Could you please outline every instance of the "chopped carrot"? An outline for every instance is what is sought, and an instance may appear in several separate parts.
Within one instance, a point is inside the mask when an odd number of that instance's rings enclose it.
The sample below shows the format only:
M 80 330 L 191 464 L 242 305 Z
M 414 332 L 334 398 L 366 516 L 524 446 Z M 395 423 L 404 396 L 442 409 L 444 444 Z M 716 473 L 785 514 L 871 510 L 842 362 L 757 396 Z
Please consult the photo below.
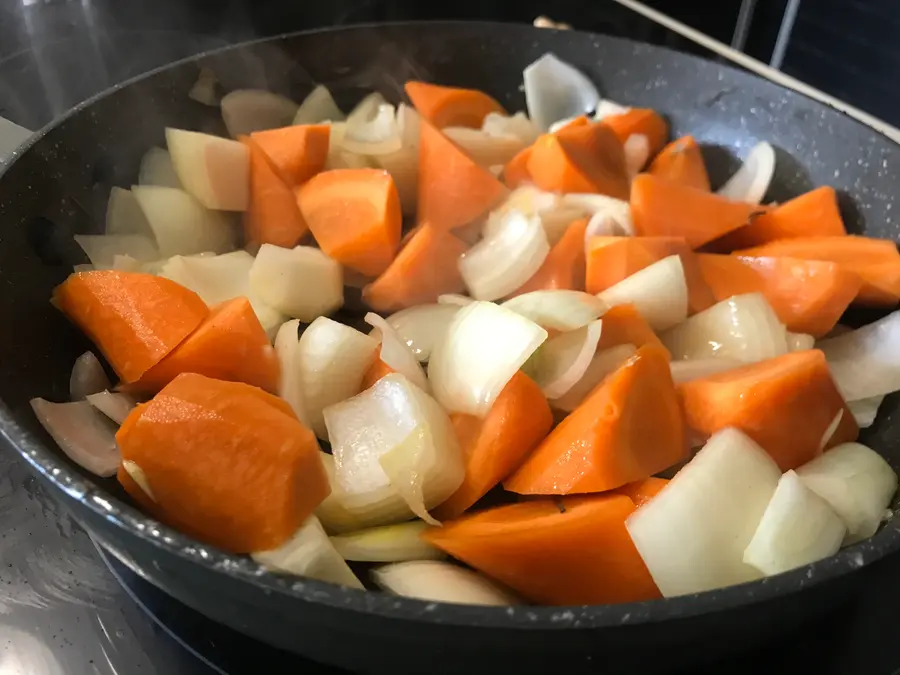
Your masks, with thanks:
M 133 410 L 116 435 L 123 459 L 137 463 L 146 478 L 152 495 L 131 494 L 141 502 L 152 496 L 152 513 L 190 535 L 231 552 L 242 553 L 276 548 L 290 537 L 330 491 L 315 435 L 293 417 L 284 413 L 278 399 L 246 384 L 220 381 L 195 374 L 182 374 L 165 387 L 152 401 Z M 133 481 L 124 483 L 133 490 L 136 485 Z
M 647 600 L 661 596 L 626 529 L 625 520 L 636 508 L 628 497 L 620 495 L 599 495 L 588 497 L 571 497 L 558 500 L 544 499 L 508 505 L 474 513 L 425 531 L 422 536 L 428 542 L 509 587 L 530 601 L 553 605 L 603 604 Z
M 408 81 L 405 86 L 405 90 L 413 105 L 424 118 L 439 129 L 452 126 L 481 129 L 485 117 L 492 112 L 506 115 L 504 108 L 494 99 L 485 93 L 477 90 L 437 85 L 416 81 Z
M 832 330 L 860 289 L 862 282 L 858 275 L 832 262 L 803 260 L 795 258 L 760 258 L 729 255 L 701 254 L 697 257 L 704 278 L 719 302 L 736 295 L 759 292 L 764 295 L 780 319 L 790 331 L 822 337 Z
M 735 251 L 735 255 L 755 257 L 791 257 L 809 260 L 832 261 L 859 275 L 863 283 L 855 301 L 865 305 L 889 307 L 896 305 L 900 296 L 900 254 L 895 243 L 891 240 L 870 238 L 861 236 L 811 236 L 777 240 L 752 248 Z
M 149 370 L 134 384 L 126 386 L 126 390 L 152 393 L 160 390 L 181 373 L 190 372 L 217 379 L 250 384 L 271 392 L 277 391 L 279 379 L 279 363 L 275 352 L 248 299 L 243 296 L 224 302 L 213 308 L 205 321 L 186 339 L 167 356 Z
M 588 219 L 579 219 L 569 225 L 560 240 L 553 246 L 539 270 L 519 289 L 512 295 L 518 295 L 539 290 L 584 290 L 585 280 L 585 233 L 588 223 Z
M 480 166 L 460 148 L 436 128 L 423 119 L 420 132 L 419 167 L 418 222 L 428 222 L 440 229 L 451 230 L 468 224 L 483 216 L 506 197 L 508 190 L 491 172 Z
M 628 304 L 612 307 L 602 317 L 601 336 L 597 348 L 598 352 L 623 344 L 631 344 L 638 348 L 652 346 L 664 352 L 671 361 L 671 356 L 668 352 L 659 338 L 646 321 L 633 305 Z
M 546 398 L 538 385 L 520 370 L 508 382 L 484 419 L 464 414 L 455 414 L 451 416 L 466 462 L 465 480 L 457 491 L 433 512 L 441 520 L 457 517 L 473 505 L 491 489 L 518 467 L 521 462 L 548 435 L 553 423 L 553 416 Z
M 706 191 L 710 191 L 710 184 L 707 171 L 700 148 L 692 136 L 685 136 L 669 144 L 658 154 L 649 167 L 648 171 L 651 175 L 683 185 Z
M 610 127 L 623 144 L 627 141 L 629 137 L 636 134 L 645 135 L 648 139 L 650 147 L 650 157 L 654 156 L 662 150 L 668 140 L 669 130 L 666 122 L 655 110 L 634 108 L 624 113 L 605 117 L 602 123 Z
M 363 299 L 373 309 L 380 312 L 389 312 L 419 304 L 434 302 L 440 294 L 461 292 L 465 287 L 458 269 L 458 259 L 469 247 L 452 234 L 426 223 L 419 226 L 409 241 L 384 273 L 363 289 Z
M 531 176 L 528 170 L 528 164 L 532 155 L 533 150 L 533 146 L 528 146 L 515 155 L 505 166 L 502 173 L 502 177 L 506 186 L 511 189 L 515 189 L 523 184 L 531 182 Z
M 366 372 L 363 378 L 360 390 L 363 391 L 371 387 L 384 377 L 396 371 L 380 359 L 381 348 L 379 345 L 375 359 L 372 364 Z
M 671 376 L 668 355 L 664 350 L 646 345 L 615 372 L 611 374 L 567 417 L 562 421 L 516 472 L 503 484 L 508 491 L 527 494 L 566 494 L 600 492 L 617 488 L 631 482 L 645 479 L 675 464 L 686 456 L 687 446 L 678 398 Z
M 711 248 L 724 252 L 756 246 L 780 239 L 814 236 L 845 236 L 847 233 L 839 210 L 836 191 L 828 186 L 813 190 L 773 208 L 768 209 L 752 218 L 749 224 L 712 243 Z
M 586 288 L 588 293 L 597 294 L 656 262 L 672 255 L 680 255 L 689 292 L 689 309 L 691 314 L 702 311 L 715 304 L 712 292 L 705 282 L 699 268 L 696 256 L 682 237 L 609 237 L 591 237 L 588 247 L 586 267 Z
M 602 193 L 621 199 L 629 199 L 629 181 L 622 144 L 611 130 L 602 124 L 568 126 L 554 134 L 544 134 L 535 143 L 526 167 L 536 186 L 547 191 L 567 193 Z
M 646 480 L 630 483 L 616 490 L 616 493 L 624 495 L 628 497 L 634 502 L 635 506 L 639 508 L 652 499 L 668 484 L 669 480 L 663 478 L 651 477 Z
M 391 175 L 382 170 L 368 169 L 337 169 L 318 174 L 297 191 L 297 199 L 301 210 L 318 244 L 325 253 L 342 264 L 364 275 L 372 277 L 379 275 L 390 265 L 398 249 L 401 233 L 402 218 L 398 194 Z
M 250 194 L 248 208 L 244 215 L 244 229 L 246 242 L 254 248 L 267 243 L 286 248 L 291 248 L 297 245 L 309 230 L 297 202 L 294 192 L 276 171 L 268 157 L 251 137 L 242 137 L 241 140 L 250 152 Z
M 55 305 L 97 345 L 118 375 L 126 382 L 134 382 L 165 357 L 199 326 L 209 313 L 208 307 L 196 293 L 166 278 L 142 273 L 103 270 L 71 274 L 54 292 Z
M 330 139 L 330 125 L 321 124 L 317 125 L 297 125 L 251 133 L 251 137 L 268 157 L 286 184 L 295 187 L 304 183 L 318 173 L 324 168 L 328 155 Z
M 796 468 L 817 456 L 825 449 L 857 439 L 858 427 L 833 380 L 823 353 L 817 349 L 791 353 L 772 359 L 681 384 L 679 388 L 688 427 L 700 436 L 707 437 L 724 428 L 734 427 L 746 433 L 773 457 L 783 471 Z M 824 435 L 839 413 L 842 420 L 829 440 Z

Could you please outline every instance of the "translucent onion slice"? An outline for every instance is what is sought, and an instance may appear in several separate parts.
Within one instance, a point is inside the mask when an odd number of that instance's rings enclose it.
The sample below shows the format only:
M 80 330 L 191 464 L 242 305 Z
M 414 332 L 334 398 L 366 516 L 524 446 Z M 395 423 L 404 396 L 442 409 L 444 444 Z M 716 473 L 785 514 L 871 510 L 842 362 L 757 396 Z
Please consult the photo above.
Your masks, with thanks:
M 688 290 L 681 258 L 677 254 L 663 259 L 639 271 L 600 293 L 597 297 L 610 306 L 632 304 L 655 331 L 665 331 L 685 321 L 688 311 Z
M 381 342 L 379 358 L 394 371 L 403 375 L 413 384 L 427 392 L 429 388 L 427 377 L 418 360 L 408 345 L 387 321 L 378 315 L 370 312 L 364 318 L 365 322 L 374 328 L 372 336 Z
M 458 307 L 448 304 L 426 304 L 412 307 L 402 310 L 390 316 L 386 319 L 399 337 L 411 350 L 419 362 L 423 363 L 428 361 L 436 343 L 442 339 L 458 311 Z
M 367 168 L 371 166 L 372 162 L 365 156 L 347 151 L 343 145 L 343 140 L 346 133 L 346 122 L 331 124 L 329 151 L 326 161 L 325 170 L 352 168 Z
M 728 358 L 705 358 L 701 359 L 672 361 L 670 367 L 673 380 L 676 384 L 679 384 L 703 378 L 740 367 L 746 364 L 736 359 Z
M 873 425 L 876 418 L 878 410 L 885 397 L 883 396 L 877 396 L 848 403 L 849 408 L 860 428 L 867 428 Z
M 397 106 L 396 115 L 396 126 L 403 146 L 397 152 L 376 156 L 372 158 L 376 165 L 388 171 L 394 180 L 400 198 L 403 214 L 415 214 L 417 205 L 418 179 L 418 156 L 419 134 L 421 121 L 418 112 L 413 108 L 402 103 Z
M 111 385 L 110 381 L 100 362 L 92 352 L 87 351 L 76 359 L 71 373 L 69 390 L 72 401 L 83 401 L 88 395 L 95 394 L 110 389 Z
M 824 432 L 819 444 L 819 452 L 823 451 L 828 445 L 839 427 L 845 411 L 841 408 L 837 413 Z
M 541 346 L 526 365 L 529 374 L 541 388 L 548 399 L 558 399 L 571 390 L 584 376 L 597 350 L 602 328 L 602 321 L 596 320 L 581 328 L 561 334 L 550 339 Z
M 512 293 L 519 288 L 537 272 L 548 255 L 550 247 L 540 219 L 534 216 L 528 217 L 517 211 L 512 211 L 502 217 L 494 231 L 461 256 L 459 260 L 460 273 L 472 297 L 478 300 L 496 300 Z
M 369 97 L 354 110 L 347 119 L 345 133 L 341 141 L 344 150 L 361 155 L 384 155 L 394 153 L 400 150 L 403 145 L 397 123 L 395 106 L 385 103 L 383 98 L 376 94 Z
M 558 208 L 542 212 L 539 214 L 547 239 L 551 246 L 555 245 L 564 235 L 573 222 L 582 218 L 586 215 L 579 209 L 560 206 Z
M 501 606 L 521 604 L 513 595 L 493 582 L 473 571 L 443 561 L 409 561 L 382 566 L 372 571 L 372 577 L 378 586 L 397 595 L 430 601 L 472 605 Z
M 177 175 L 169 152 L 159 147 L 152 147 L 146 152 L 141 161 L 138 180 L 138 185 L 152 185 L 182 189 L 183 186 Z
M 788 353 L 787 332 L 763 295 L 755 293 L 735 296 L 695 315 L 679 326 L 661 336 L 662 341 L 676 360 L 700 360 L 712 358 L 734 359 L 748 364 L 777 357 Z
M 607 99 L 602 99 L 598 104 L 593 119 L 596 121 L 600 121 L 608 117 L 619 115 L 629 112 L 631 108 L 617 103 Z
M 476 301 L 468 296 L 457 294 L 443 294 L 437 297 L 437 303 L 441 305 L 447 305 L 457 307 L 465 307 Z
M 573 412 L 581 403 L 608 375 L 616 370 L 635 354 L 637 350 L 635 346 L 630 344 L 622 344 L 595 353 L 581 379 L 562 396 L 551 400 L 550 403 L 553 408 L 564 412 Z
M 300 354 L 299 345 L 301 329 L 299 320 L 294 319 L 286 322 L 279 328 L 276 336 L 274 346 L 280 367 L 280 377 L 278 395 L 290 405 L 299 420 L 306 426 L 310 426 L 309 417 L 306 408 L 303 387 L 303 382 L 300 363 Z
M 304 403 L 309 425 L 319 438 L 325 439 L 329 438 L 323 411 L 327 408 L 354 396 L 359 392 L 363 377 L 375 358 L 378 342 L 373 338 L 355 329 L 324 317 L 319 317 L 309 325 L 300 337 L 296 361 L 303 391 Z
M 220 100 L 217 91 L 218 80 L 212 70 L 206 67 L 201 67 L 198 78 L 192 86 L 188 94 L 189 98 L 202 104 L 211 107 L 215 107 L 219 106 Z
M 505 165 L 517 154 L 526 147 L 526 143 L 519 137 L 515 135 L 491 135 L 482 130 L 459 127 L 446 127 L 442 132 L 468 154 L 479 165 L 485 167 L 496 165 Z
M 449 411 L 463 412 L 481 417 L 486 415 L 503 388 L 518 370 L 548 337 L 547 331 L 534 322 L 507 308 L 486 302 L 475 302 L 461 309 L 454 318 L 444 338 L 435 347 L 429 364 L 428 375 L 436 399 Z
M 418 560 L 439 560 L 446 557 L 443 552 L 424 541 L 419 535 L 429 526 L 423 520 L 406 523 L 383 526 L 346 535 L 332 537 L 332 542 L 336 550 L 348 561 L 373 562 L 400 562 Z
M 782 474 L 773 459 L 752 440 L 736 429 L 728 428 L 715 434 L 693 459 L 677 473 L 661 492 L 626 519 L 626 528 L 662 594 L 669 597 L 726 587 L 760 578 L 760 572 L 743 562 L 743 554 L 753 537 Z
M 135 462 L 131 460 L 122 460 L 122 467 L 131 478 L 152 501 L 157 501 L 148 479 L 142 468 Z
M 154 234 L 147 219 L 132 191 L 113 186 L 110 192 L 106 213 L 105 234 L 110 235 L 134 235 L 143 236 L 153 240 Z
M 318 85 L 313 90 L 304 100 L 297 110 L 293 120 L 293 125 L 319 124 L 326 121 L 335 122 L 345 121 L 345 115 L 337 105 L 328 88 L 322 85 Z
M 600 100 L 599 93 L 591 80 L 573 66 L 561 60 L 552 53 L 548 53 L 524 69 L 523 76 L 526 101 L 529 117 L 541 131 L 547 131 L 554 122 L 592 113 L 597 107 Z
M 282 96 L 265 90 L 243 89 L 227 93 L 221 101 L 222 116 L 229 134 L 234 138 L 257 131 L 279 128 L 292 124 L 298 111 L 297 104 Z
M 254 560 L 269 569 L 355 588 L 363 589 L 363 585 L 336 550 L 321 524 L 315 516 L 310 516 L 292 538 L 276 550 L 254 552 L 250 554 Z
M 812 335 L 788 332 L 787 335 L 788 349 L 790 352 L 799 351 L 804 351 L 812 349 L 815 347 L 815 339 Z
M 193 196 L 208 209 L 228 211 L 246 211 L 249 201 L 249 152 L 244 143 L 207 134 L 172 128 L 166 128 L 167 144 L 176 173 L 184 190 Z
M 41 424 L 68 457 L 74 462 L 91 473 L 103 477 L 109 477 L 115 474 L 121 459 L 118 447 L 116 443 L 114 427 L 86 401 L 80 401 L 68 403 L 51 403 L 42 398 L 31 399 L 31 406 Z
M 846 524 L 848 532 L 844 544 L 853 543 L 874 535 L 898 486 L 897 475 L 887 462 L 875 451 L 859 443 L 848 443 L 834 447 L 795 471 L 805 485 L 828 503 Z
M 761 203 L 768 189 L 775 171 L 776 159 L 775 150 L 769 143 L 761 142 L 752 148 L 740 169 L 717 191 L 719 195 L 731 200 L 756 204 Z
M 593 295 L 579 291 L 565 290 L 543 290 L 526 293 L 507 300 L 500 306 L 531 320 L 543 328 L 561 331 L 573 331 L 588 325 L 603 315 L 610 308 L 607 304 Z
M 285 315 L 309 323 L 321 316 L 331 314 L 344 304 L 342 266 L 316 248 L 303 246 L 287 249 L 264 243 L 260 248 L 249 274 L 249 288 L 264 303 Z
M 845 525 L 829 504 L 807 487 L 794 471 L 788 471 L 782 476 L 753 537 L 744 552 L 743 561 L 767 575 L 775 575 L 831 556 L 839 550 L 847 530 Z
M 153 241 L 146 236 L 136 235 L 74 235 L 74 239 L 82 249 L 96 269 L 112 269 L 114 256 L 119 255 L 127 255 L 139 262 L 149 262 L 159 258 L 159 253 Z
M 650 146 L 648 137 L 643 134 L 633 134 L 629 136 L 624 144 L 624 150 L 627 170 L 630 177 L 634 177 L 641 171 L 648 162 L 650 158 Z
M 86 399 L 93 407 L 117 424 L 121 425 L 136 405 L 135 399 L 126 394 L 107 391 L 103 391 L 96 393 L 87 395 Z
M 507 116 L 492 112 L 485 117 L 481 129 L 490 136 L 517 136 L 525 146 L 533 144 L 540 135 L 540 131 L 524 112 L 519 112 L 511 116 Z
M 586 236 L 633 236 L 635 232 L 630 204 L 628 202 L 604 195 L 571 193 L 563 196 L 561 202 L 563 206 L 581 209 L 591 217 Z M 613 222 L 601 228 L 601 224 L 608 220 Z
M 849 333 L 818 342 L 817 348 L 823 351 L 829 364 L 834 380 L 847 401 L 851 402 L 891 393 L 900 389 L 900 350 L 896 349 L 900 341 L 900 312 L 895 312 L 879 320 Z

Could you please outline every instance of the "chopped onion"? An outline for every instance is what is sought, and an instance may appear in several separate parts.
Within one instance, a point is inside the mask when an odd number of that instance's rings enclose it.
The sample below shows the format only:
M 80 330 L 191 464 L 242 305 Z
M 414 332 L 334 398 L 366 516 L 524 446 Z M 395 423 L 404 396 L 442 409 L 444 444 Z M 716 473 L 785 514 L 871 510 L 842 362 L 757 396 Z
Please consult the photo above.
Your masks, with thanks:
M 835 447 L 797 469 L 797 474 L 806 486 L 827 502 L 846 524 L 848 532 L 845 544 L 868 538 L 875 533 L 898 486 L 897 475 L 887 462 L 875 451 L 859 443 L 846 443 Z
M 753 363 L 781 356 L 788 352 L 786 331 L 764 296 L 757 292 L 733 297 L 695 315 L 676 328 L 661 336 L 662 341 L 676 360 L 700 360 L 712 358 L 734 359 L 746 363 Z
M 97 269 L 94 265 L 87 263 L 83 264 L 77 264 L 73 266 L 73 273 L 82 273 L 94 271 Z
M 388 322 L 377 314 L 369 312 L 364 319 L 373 329 L 374 337 L 381 342 L 379 359 L 394 371 L 403 375 L 413 384 L 425 391 L 429 389 L 428 381 L 425 373 L 415 355 L 406 342 L 402 339 Z
M 138 183 L 140 185 L 152 185 L 182 189 L 183 186 L 177 175 L 170 153 L 166 150 L 158 147 L 151 147 L 142 158 L 140 165 Z
M 72 401 L 82 401 L 89 395 L 108 390 L 111 386 L 110 381 L 100 362 L 92 352 L 86 351 L 76 359 L 70 377 L 70 396 Z
M 97 393 L 87 395 L 86 399 L 91 405 L 111 420 L 121 425 L 136 405 L 136 401 L 130 396 L 126 394 L 107 391 L 102 391 Z
M 824 352 L 834 379 L 845 399 L 850 402 L 888 394 L 900 389 L 900 351 L 897 347 L 900 342 L 900 312 L 894 312 L 880 320 L 848 333 L 819 342 L 817 348 Z
M 395 152 L 374 157 L 375 163 L 390 174 L 396 186 L 403 213 L 411 215 L 416 213 L 418 182 L 418 148 L 405 146 Z
M 132 191 L 149 223 L 156 239 L 160 254 L 164 259 L 176 255 L 187 255 L 211 251 L 219 254 L 234 249 L 232 229 L 221 214 L 207 209 L 187 192 L 174 188 L 155 186 L 133 186 Z
M 495 606 L 517 605 L 521 603 L 513 595 L 490 580 L 475 572 L 450 563 L 439 561 L 409 561 L 382 566 L 372 571 L 372 577 L 380 587 L 397 595 L 435 602 L 476 605 Z
M 278 549 L 251 553 L 251 557 L 257 562 L 269 569 L 355 588 L 363 589 L 363 585 L 336 550 L 321 524 L 315 516 L 310 516 L 293 536 Z
M 774 175 L 776 160 L 775 150 L 769 143 L 761 142 L 752 148 L 740 169 L 718 190 L 718 194 L 730 200 L 755 204 L 761 203 L 768 189 Z
M 475 302 L 461 309 L 454 318 L 444 338 L 435 346 L 429 365 L 428 374 L 436 399 L 449 411 L 466 413 L 481 417 L 485 416 L 502 390 L 512 377 L 548 337 L 547 331 L 537 324 L 509 309 L 486 302 Z
M 788 471 L 782 476 L 751 541 L 744 552 L 743 561 L 767 575 L 775 575 L 831 556 L 839 550 L 847 530 L 842 520 L 824 500 L 806 486 L 794 471 Z
M 628 202 L 604 195 L 571 193 L 563 196 L 561 202 L 563 206 L 580 209 L 591 216 L 586 235 L 586 240 L 594 236 L 633 236 L 635 232 L 630 204 Z
M 501 306 L 529 319 L 544 328 L 562 331 L 572 331 L 588 325 L 603 315 L 610 308 L 607 304 L 590 294 L 579 291 L 565 290 L 542 290 L 522 294 L 504 302 Z
M 249 151 L 245 145 L 237 141 L 202 133 L 171 128 L 166 128 L 167 144 L 177 176 L 184 189 L 208 209 L 228 211 L 246 211 L 249 201 Z
M 159 261 L 151 261 L 151 263 L 141 263 L 130 256 L 117 254 L 113 256 L 112 269 L 119 271 L 142 271 L 145 266 L 159 263 Z
M 420 535 L 429 525 L 421 520 L 407 523 L 383 526 L 346 535 L 332 537 L 332 544 L 345 560 L 365 562 L 399 562 L 417 560 L 438 560 L 445 557 L 444 553 L 423 540 Z
M 634 543 L 663 595 L 669 597 L 725 587 L 757 579 L 760 575 L 756 569 L 744 563 L 743 555 L 753 536 L 782 475 L 773 459 L 751 439 L 736 429 L 728 428 L 715 434 L 692 460 L 652 499 L 626 519 L 626 526 Z
M 91 473 L 103 477 L 108 477 L 115 474 L 121 459 L 113 426 L 86 401 L 80 401 L 68 403 L 51 403 L 42 398 L 31 399 L 31 406 L 41 424 L 68 457 L 74 462 Z
M 159 258 L 159 254 L 152 240 L 144 236 L 138 235 L 75 235 L 74 239 L 86 254 L 96 269 L 107 269 L 112 268 L 114 255 L 127 255 L 137 261 L 142 262 L 149 262 Z
M 117 187 L 112 187 L 110 193 L 106 213 L 105 234 L 110 235 L 136 235 L 154 239 L 154 233 L 135 196 L 131 191 Z
M 681 258 L 677 254 L 663 259 L 641 270 L 598 294 L 598 298 L 610 306 L 632 304 L 655 331 L 665 331 L 685 321 L 688 311 L 688 290 Z
M 551 53 L 547 53 L 524 70 L 523 74 L 525 95 L 529 117 L 541 131 L 547 131 L 556 120 L 566 119 L 592 113 L 597 107 L 600 100 L 599 93 L 593 83 L 581 72 L 569 64 L 564 62 Z
M 557 208 L 560 203 L 560 197 L 554 193 L 544 191 L 528 184 L 514 189 L 507 197 L 490 215 L 489 220 L 499 220 L 501 216 L 517 211 L 527 216 L 538 215 L 546 211 Z
M 473 298 L 480 300 L 495 300 L 511 294 L 531 278 L 539 269 L 548 255 L 550 247 L 540 220 L 537 216 L 527 217 L 518 211 L 512 211 L 502 217 L 494 232 L 475 245 L 459 258 L 460 273 Z
M 491 112 L 485 118 L 482 125 L 482 130 L 489 135 L 498 137 L 509 136 L 517 136 L 525 146 L 533 144 L 540 135 L 540 131 L 524 112 L 519 112 L 511 116 L 506 116 L 499 113 Z
M 550 339 L 541 346 L 527 364 L 529 374 L 541 388 L 548 399 L 558 399 L 571 390 L 584 376 L 597 350 L 602 328 L 602 321 L 596 320 L 581 328 L 561 334 Z
M 369 168 L 372 164 L 365 156 L 347 151 L 343 145 L 343 141 L 346 134 L 347 124 L 343 122 L 337 123 L 331 125 L 329 150 L 325 166 L 325 170 L 352 168 Z
M 877 415 L 878 410 L 885 397 L 883 396 L 876 396 L 874 397 L 859 400 L 848 403 L 849 408 L 860 428 L 867 428 L 873 425 Z
M 459 309 L 451 304 L 426 304 L 412 307 L 402 310 L 390 316 L 386 319 L 398 336 L 412 351 L 418 361 L 423 363 L 428 361 L 435 345 L 444 335 Z
M 736 359 L 728 358 L 706 358 L 689 360 L 671 361 L 670 366 L 673 381 L 678 384 L 704 378 L 741 367 L 746 364 Z
M 797 351 L 804 351 L 813 349 L 815 346 L 815 339 L 812 335 L 788 332 L 787 335 L 788 351 L 792 352 Z
M 327 87 L 318 84 L 304 100 L 297 110 L 293 120 L 294 125 L 318 124 L 326 121 L 339 122 L 345 120 L 345 115 L 339 108 Z
M 341 265 L 318 249 L 304 246 L 287 249 L 269 244 L 262 244 L 249 274 L 250 289 L 267 305 L 288 316 L 309 323 L 321 316 L 328 315 L 341 307 L 344 301 Z
M 505 165 L 517 154 L 527 146 L 517 135 L 490 135 L 482 130 L 460 127 L 448 127 L 442 130 L 445 135 L 463 150 L 478 164 L 483 167 L 489 167 L 495 165 Z
M 142 468 L 135 462 L 131 460 L 122 460 L 122 467 L 131 478 L 150 499 L 155 502 L 157 501 L 148 479 Z
M 198 77 L 188 94 L 189 98 L 202 104 L 211 107 L 219 107 L 219 97 L 216 91 L 218 80 L 212 70 L 206 67 L 201 67 Z
M 550 400 L 551 408 L 565 412 L 573 412 L 589 394 L 610 374 L 618 369 L 637 352 L 636 346 L 629 344 L 622 344 L 598 352 L 594 355 L 580 380 L 572 387 L 563 396 Z
M 221 99 L 222 116 L 229 133 L 233 138 L 249 134 L 253 132 L 284 127 L 292 124 L 298 111 L 297 104 L 283 96 L 264 90 L 243 89 L 230 92 Z
M 392 154 L 400 150 L 403 144 L 399 131 L 394 106 L 387 104 L 379 94 L 373 94 L 366 98 L 349 116 L 346 123 L 345 133 L 341 141 L 342 148 L 349 152 L 368 156 Z
M 465 476 L 464 462 L 452 424 L 447 414 L 437 402 L 399 373 L 392 373 L 380 379 L 375 385 L 349 400 L 328 407 L 324 414 L 335 460 L 336 479 L 347 498 L 345 503 L 357 505 L 395 501 L 398 496 L 406 503 L 410 511 L 427 522 L 436 523 L 427 511 L 443 502 L 459 488 Z
M 459 307 L 465 307 L 476 301 L 468 296 L 457 294 L 443 294 L 438 296 L 437 303 L 441 305 Z
M 648 137 L 643 134 L 633 134 L 629 136 L 624 144 L 624 149 L 626 166 L 629 176 L 633 177 L 640 173 L 650 158 L 650 146 Z
M 552 246 L 559 242 L 568 230 L 570 225 L 575 221 L 580 219 L 585 216 L 584 212 L 578 209 L 562 206 L 554 209 L 542 212 L 539 215 L 549 244 Z
M 632 109 L 607 99 L 602 99 L 597 106 L 593 118 L 596 121 L 601 121 L 606 118 L 627 113 Z
M 301 371 L 299 343 L 300 337 L 300 322 L 296 319 L 286 322 L 280 327 L 277 333 L 274 346 L 280 367 L 280 377 L 278 395 L 289 404 L 299 420 L 306 426 L 310 426 L 309 419 L 305 404 L 302 375 Z
M 845 411 L 841 408 L 837 413 L 824 432 L 819 444 L 819 453 L 826 448 L 839 427 Z

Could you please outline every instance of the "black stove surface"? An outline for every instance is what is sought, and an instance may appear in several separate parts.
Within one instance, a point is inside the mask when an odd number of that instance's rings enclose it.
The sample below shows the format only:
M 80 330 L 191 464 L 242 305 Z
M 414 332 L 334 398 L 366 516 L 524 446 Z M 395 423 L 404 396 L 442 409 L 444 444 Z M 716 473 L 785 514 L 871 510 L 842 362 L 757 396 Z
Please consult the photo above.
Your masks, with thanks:
M 37 483 L 13 454 L 0 447 L 0 675 L 230 675 L 335 674 L 340 672 L 272 649 L 214 623 L 172 599 L 96 548 L 91 539 Z M 523 0 L 510 7 L 498 0 L 460 0 L 437 11 L 416 0 L 361 0 L 314 3 L 255 0 L 0 0 L 0 115 L 28 128 L 37 129 L 80 101 L 130 77 L 173 60 L 249 38 L 332 24 L 426 18 L 474 18 L 528 22 L 542 13 L 584 29 L 618 35 L 704 54 L 704 49 L 608 0 L 539 2 Z M 900 672 L 900 647 L 893 638 L 896 606 L 900 606 L 900 560 L 885 560 L 862 571 L 864 587 L 852 604 L 762 649 L 711 666 L 697 675 L 785 672 L 824 675 L 892 675 Z

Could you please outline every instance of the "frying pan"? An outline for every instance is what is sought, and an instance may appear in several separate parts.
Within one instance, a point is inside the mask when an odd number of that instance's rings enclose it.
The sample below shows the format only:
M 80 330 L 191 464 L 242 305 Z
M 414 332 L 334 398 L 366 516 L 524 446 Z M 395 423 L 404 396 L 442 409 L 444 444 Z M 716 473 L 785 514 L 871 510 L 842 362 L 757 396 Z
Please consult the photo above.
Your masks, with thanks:
M 813 565 L 754 583 L 669 600 L 610 606 L 487 608 L 428 603 L 266 573 L 248 558 L 224 554 L 163 526 L 134 509 L 114 481 L 92 478 L 67 461 L 37 424 L 27 402 L 34 396 L 66 401 L 71 363 L 89 344 L 47 301 L 52 290 L 83 257 L 72 240 L 72 234 L 101 231 L 109 187 L 134 183 L 140 156 L 153 144 L 162 144 L 165 125 L 224 133 L 217 112 L 186 97 L 202 65 L 213 69 L 227 89 L 250 87 L 270 89 L 300 100 L 317 83 L 327 84 L 345 107 L 374 90 L 400 101 L 403 83 L 410 78 L 485 89 L 514 111 L 525 107 L 520 87 L 522 68 L 549 50 L 585 71 L 613 101 L 659 109 L 668 115 L 675 136 L 691 133 L 704 145 L 714 181 L 722 181 L 737 156 L 762 139 L 779 148 L 779 167 L 768 199 L 779 201 L 817 185 L 830 184 L 855 197 L 843 205 L 850 229 L 881 237 L 897 237 L 893 192 L 900 183 L 898 146 L 841 113 L 743 72 L 669 50 L 605 36 L 485 23 L 413 23 L 345 28 L 297 34 L 245 44 L 184 61 L 123 84 L 82 105 L 37 134 L 0 178 L 0 427 L 5 440 L 102 544 L 138 573 L 199 612 L 264 642 L 330 664 L 362 672 L 422 673 L 551 672 L 661 673 L 693 667 L 726 651 L 747 648 L 845 601 L 863 576 L 860 569 L 900 547 L 900 521 L 889 521 L 875 537 Z M 862 436 L 900 469 L 900 397 L 888 397 L 875 425 Z

